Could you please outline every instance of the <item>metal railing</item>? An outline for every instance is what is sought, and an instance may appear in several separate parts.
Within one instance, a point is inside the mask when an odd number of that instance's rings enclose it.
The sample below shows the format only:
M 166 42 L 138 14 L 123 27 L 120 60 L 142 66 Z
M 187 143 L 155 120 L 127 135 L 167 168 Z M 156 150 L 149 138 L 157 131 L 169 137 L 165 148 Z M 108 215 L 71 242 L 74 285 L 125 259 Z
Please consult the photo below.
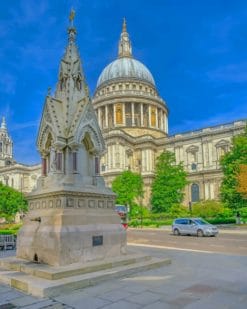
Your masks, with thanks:
M 16 247 L 16 236 L 14 235 L 0 235 L 0 249 L 5 250 L 10 249 L 8 248 L 15 249 Z

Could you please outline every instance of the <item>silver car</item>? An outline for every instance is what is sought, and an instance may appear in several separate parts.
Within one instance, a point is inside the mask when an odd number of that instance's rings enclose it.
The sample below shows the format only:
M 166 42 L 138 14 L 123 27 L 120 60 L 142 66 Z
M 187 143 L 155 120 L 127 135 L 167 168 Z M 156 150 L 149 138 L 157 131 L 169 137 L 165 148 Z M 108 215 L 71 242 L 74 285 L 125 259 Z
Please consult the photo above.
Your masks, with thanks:
M 172 225 L 172 231 L 174 235 L 197 235 L 198 237 L 207 236 L 215 236 L 219 233 L 217 227 L 209 223 L 203 219 L 201 218 L 178 218 L 176 219 L 175 219 Z

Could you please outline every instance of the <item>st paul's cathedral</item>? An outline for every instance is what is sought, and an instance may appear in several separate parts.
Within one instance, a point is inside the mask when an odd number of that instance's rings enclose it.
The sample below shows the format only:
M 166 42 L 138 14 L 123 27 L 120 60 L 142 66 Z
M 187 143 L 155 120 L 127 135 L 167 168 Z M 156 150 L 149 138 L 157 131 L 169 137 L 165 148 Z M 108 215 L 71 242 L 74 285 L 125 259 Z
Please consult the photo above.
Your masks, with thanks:
M 107 150 L 100 160 L 100 172 L 109 187 L 115 177 L 125 170 L 129 170 L 142 174 L 145 186 L 145 193 L 142 204 L 150 208 L 151 185 L 154 178 L 155 161 L 162 151 L 167 150 L 175 153 L 177 163 L 182 162 L 187 173 L 189 183 L 185 189 L 184 205 L 188 205 L 191 202 L 210 199 L 218 199 L 222 173 L 219 162 L 221 156 L 230 149 L 232 137 L 242 132 L 246 124 L 246 120 L 239 120 L 234 122 L 174 135 L 168 135 L 168 120 L 169 116 L 167 103 L 159 95 L 155 80 L 150 71 L 144 64 L 133 57 L 132 46 L 127 29 L 125 20 L 124 20 L 118 46 L 118 56 L 103 69 L 99 77 L 92 101 L 105 142 Z M 37 180 L 41 173 L 41 164 L 29 166 L 16 162 L 13 157 L 13 143 L 8 131 L 4 117 L 0 129 L 0 181 L 25 193 L 29 192 L 36 186 Z M 58 169 L 63 167 L 63 157 L 59 156 Z M 66 64 L 66 58 L 61 60 L 60 68 Z M 77 63 L 81 63 L 79 53 Z M 58 84 L 63 82 L 59 77 Z M 49 162 L 47 162 L 47 169 L 49 169 Z

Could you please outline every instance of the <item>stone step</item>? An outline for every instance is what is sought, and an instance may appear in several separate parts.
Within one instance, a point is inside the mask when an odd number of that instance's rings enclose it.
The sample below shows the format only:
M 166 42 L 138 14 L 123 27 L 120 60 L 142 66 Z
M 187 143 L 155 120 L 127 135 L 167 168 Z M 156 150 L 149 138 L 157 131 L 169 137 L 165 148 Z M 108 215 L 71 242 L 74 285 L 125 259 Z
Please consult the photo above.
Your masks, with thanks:
M 150 260 L 152 257 L 141 254 L 131 253 L 121 256 L 112 258 L 108 258 L 107 260 L 87 262 L 88 263 L 77 263 L 65 266 L 57 267 L 32 262 L 21 259 L 15 257 L 2 259 L 0 261 L 0 267 L 10 270 L 15 271 L 21 272 L 45 279 L 54 280 L 73 276 L 81 274 L 89 273 L 102 270 L 111 269 L 115 267 L 132 264 L 144 261 Z
M 78 289 L 94 285 L 100 282 L 114 278 L 124 277 L 140 271 L 144 271 L 155 268 L 170 264 L 172 260 L 168 259 L 162 259 L 153 257 L 149 259 L 126 265 L 119 265 L 115 267 L 78 275 L 73 275 L 70 277 L 66 277 L 54 280 L 49 280 L 51 279 L 37 277 L 31 274 L 25 273 L 23 272 L 0 269 L 0 281 L 24 292 L 39 297 L 53 297 Z

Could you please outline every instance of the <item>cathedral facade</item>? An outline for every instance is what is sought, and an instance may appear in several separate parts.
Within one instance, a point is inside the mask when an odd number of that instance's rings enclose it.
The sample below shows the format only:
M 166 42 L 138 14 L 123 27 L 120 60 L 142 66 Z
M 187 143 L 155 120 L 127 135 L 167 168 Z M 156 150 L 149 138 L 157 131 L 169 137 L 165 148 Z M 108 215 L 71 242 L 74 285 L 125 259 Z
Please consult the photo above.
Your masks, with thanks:
M 102 131 L 106 146 L 106 151 L 100 161 L 100 172 L 109 187 L 115 177 L 125 170 L 130 170 L 141 174 L 143 178 L 145 187 L 145 193 L 142 204 L 150 208 L 151 185 L 153 181 L 156 159 L 162 151 L 167 150 L 175 153 L 176 163 L 183 162 L 185 170 L 187 171 L 189 184 L 185 188 L 184 205 L 200 200 L 219 198 L 219 190 L 222 174 L 219 163 L 220 157 L 230 149 L 232 137 L 242 132 L 247 121 L 236 121 L 231 123 L 175 135 L 168 136 L 168 108 L 166 102 L 160 97 L 153 76 L 147 67 L 133 57 L 130 38 L 124 21 L 118 47 L 118 57 L 104 68 L 98 79 L 96 88 L 93 98 L 93 105 L 97 115 L 99 124 Z M 13 143 L 8 134 L 5 121 L 3 119 L 0 131 L 0 181 L 25 193 L 30 192 L 36 185 L 37 179 L 41 174 L 41 165 L 28 166 L 14 162 L 12 150 Z
M 118 47 L 118 57 L 104 68 L 98 79 L 93 101 L 94 105 L 107 147 L 107 151 L 101 159 L 101 172 L 109 186 L 117 175 L 124 170 L 129 169 L 142 175 L 145 186 L 145 193 L 143 204 L 149 206 L 151 187 L 154 177 L 155 161 L 162 151 L 167 150 L 175 153 L 177 163 L 182 162 L 188 174 L 189 183 L 185 189 L 184 205 L 188 205 L 192 202 L 208 199 L 218 199 L 220 183 L 222 178 L 222 173 L 219 163 L 220 157 L 230 149 L 232 136 L 242 132 L 246 124 L 245 120 L 232 123 L 198 130 L 172 136 L 168 136 L 168 108 L 166 102 L 159 96 L 155 81 L 151 73 L 145 65 L 133 58 L 131 44 L 126 27 L 126 22 L 124 21 Z
M 12 187 L 25 194 L 31 191 L 36 185 L 38 177 L 41 175 L 41 169 L 40 164 L 32 165 L 26 165 L 16 162 L 13 157 L 13 143 L 7 129 L 5 118 L 3 118 L 1 123 L 0 132 L 0 182 L 4 184 Z

